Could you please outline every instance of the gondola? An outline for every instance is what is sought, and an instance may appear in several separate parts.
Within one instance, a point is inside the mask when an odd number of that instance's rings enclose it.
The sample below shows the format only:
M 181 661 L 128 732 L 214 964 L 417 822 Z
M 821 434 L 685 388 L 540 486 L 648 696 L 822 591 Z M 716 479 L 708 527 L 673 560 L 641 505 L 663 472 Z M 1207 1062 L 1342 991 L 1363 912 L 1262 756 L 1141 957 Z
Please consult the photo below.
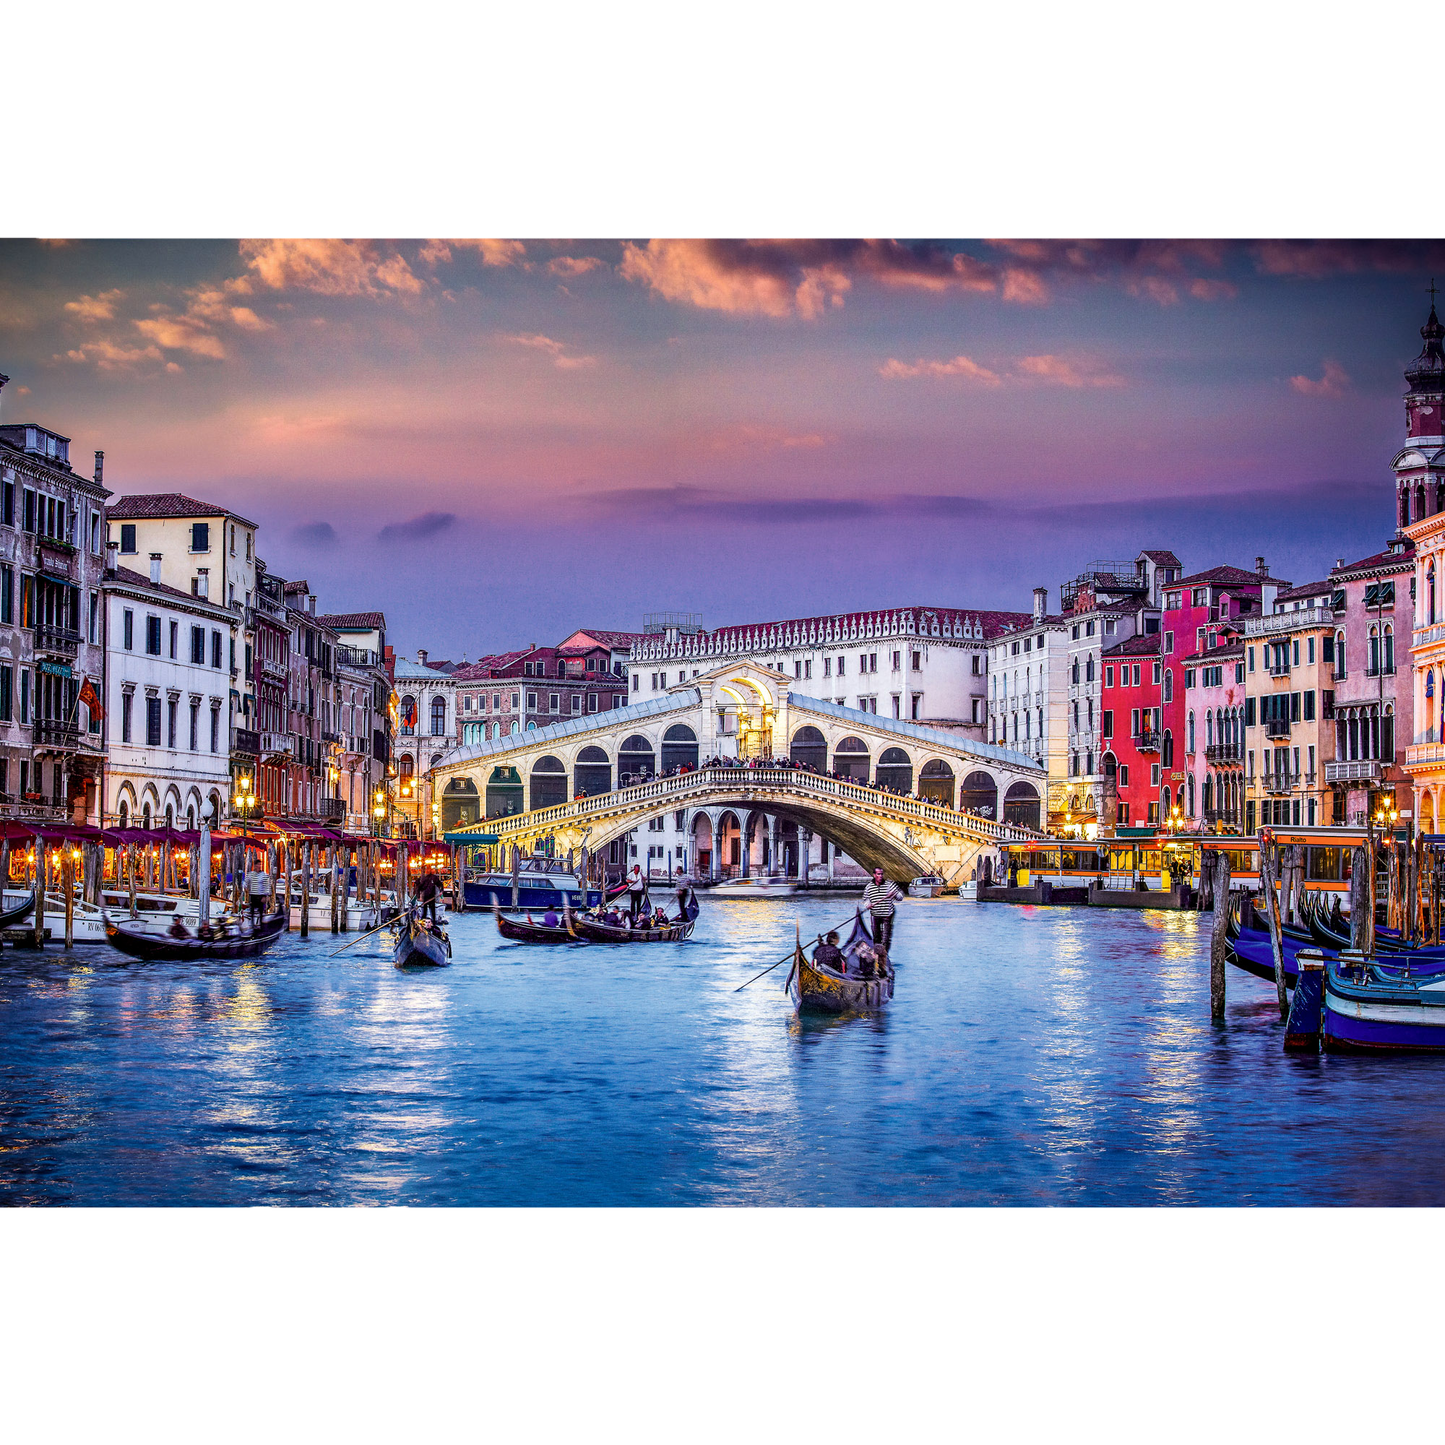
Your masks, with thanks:
M 253 930 L 221 933 L 208 938 L 196 936 L 177 937 L 170 934 L 145 931 L 126 920 L 105 919 L 106 937 L 112 946 L 133 957 L 150 960 L 194 960 L 244 958 L 261 955 L 281 936 L 286 924 L 285 914 L 278 910 Z
M 34 908 L 34 899 L 32 895 L 14 908 L 0 913 L 0 929 L 19 926 L 26 919 L 32 915 Z
M 841 949 L 844 959 L 844 973 L 817 966 L 808 959 L 799 940 L 796 944 L 793 965 L 785 986 L 796 1010 L 809 1009 L 837 1013 L 877 1011 L 892 999 L 894 988 L 893 968 L 884 954 L 882 976 L 864 977 L 861 967 L 865 952 L 873 949 L 872 939 L 859 911 L 855 911 L 854 929 Z
M 492 894 L 492 905 L 499 935 L 504 939 L 526 943 L 568 943 L 575 940 L 563 922 L 555 926 L 535 922 L 529 912 L 523 921 L 508 918 L 502 913 L 495 894 Z
M 450 962 L 452 955 L 450 940 L 445 930 L 416 912 L 410 912 L 396 922 L 397 936 L 394 946 L 394 964 L 397 969 L 444 966 Z
M 697 922 L 699 907 L 695 889 L 689 888 L 678 893 L 680 913 L 661 926 L 610 925 L 573 914 L 570 909 L 563 909 L 566 926 L 573 937 L 590 941 L 616 943 L 680 941 L 690 937 Z M 643 911 L 650 909 L 650 899 L 644 894 Z

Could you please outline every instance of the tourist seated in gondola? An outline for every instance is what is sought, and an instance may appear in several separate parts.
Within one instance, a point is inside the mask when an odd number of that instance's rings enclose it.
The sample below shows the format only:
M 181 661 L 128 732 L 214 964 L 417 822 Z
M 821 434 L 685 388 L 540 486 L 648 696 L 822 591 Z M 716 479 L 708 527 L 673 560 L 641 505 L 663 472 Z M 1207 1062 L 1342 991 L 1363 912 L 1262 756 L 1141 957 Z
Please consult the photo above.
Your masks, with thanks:
M 188 939 L 192 936 L 179 915 L 175 914 L 172 919 L 168 932 L 170 937 L 178 939 Z
M 826 939 L 820 940 L 815 951 L 813 961 L 816 966 L 829 968 L 839 973 L 846 973 L 846 961 L 838 944 L 839 934 L 835 931 L 827 933 Z
M 544 914 L 543 919 L 543 925 L 550 928 L 555 928 L 559 927 L 561 922 L 554 908 L 549 907 Z

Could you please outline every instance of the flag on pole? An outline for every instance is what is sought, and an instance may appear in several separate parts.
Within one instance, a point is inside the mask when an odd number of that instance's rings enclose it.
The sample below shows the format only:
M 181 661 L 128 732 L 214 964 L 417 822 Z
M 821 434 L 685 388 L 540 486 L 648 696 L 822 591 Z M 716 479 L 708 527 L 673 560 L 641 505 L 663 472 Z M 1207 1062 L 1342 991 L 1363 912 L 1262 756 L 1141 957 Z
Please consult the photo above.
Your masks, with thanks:
M 97 692 L 91 680 L 86 675 L 83 679 L 79 694 L 79 700 L 86 705 L 93 720 L 104 721 L 105 711 L 101 703 Z

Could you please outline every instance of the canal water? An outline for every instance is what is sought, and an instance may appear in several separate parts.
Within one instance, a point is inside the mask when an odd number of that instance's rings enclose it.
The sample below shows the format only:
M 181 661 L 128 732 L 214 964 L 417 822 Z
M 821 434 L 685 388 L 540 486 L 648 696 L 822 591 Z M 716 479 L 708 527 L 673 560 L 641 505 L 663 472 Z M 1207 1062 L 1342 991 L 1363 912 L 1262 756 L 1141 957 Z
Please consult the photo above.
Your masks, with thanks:
M 781 989 L 787 965 L 739 993 L 736 986 L 790 949 L 796 922 L 807 936 L 843 921 L 851 903 L 833 899 L 704 902 L 696 937 L 682 945 L 537 947 L 504 943 L 484 914 L 453 919 L 454 966 L 404 975 L 369 941 L 333 958 L 334 939 L 290 937 L 259 963 L 187 966 L 129 961 L 108 949 L 0 954 L 0 1203 L 41 1205 L 1030 1205 L 1439 1204 L 1445 1201 L 1445 1060 L 1285 1056 L 1272 986 L 1231 969 L 1226 1023 L 1209 1023 L 1208 916 L 909 900 L 899 908 L 896 999 L 881 1017 L 795 1018 Z

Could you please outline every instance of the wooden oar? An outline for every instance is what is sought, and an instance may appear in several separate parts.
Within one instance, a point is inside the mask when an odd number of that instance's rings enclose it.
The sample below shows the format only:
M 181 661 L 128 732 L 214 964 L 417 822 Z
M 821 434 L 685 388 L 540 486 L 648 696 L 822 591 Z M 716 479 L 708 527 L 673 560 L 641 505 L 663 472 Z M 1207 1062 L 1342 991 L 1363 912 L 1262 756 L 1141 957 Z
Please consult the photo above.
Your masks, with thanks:
M 781 964 L 795 958 L 796 946 L 795 951 L 791 951 L 778 961 L 736 988 L 734 992 L 741 991 L 753 982 L 769 973 Z M 824 933 L 833 931 L 837 928 L 842 928 L 849 921 L 845 919 L 840 924 L 825 930 Z M 800 943 L 800 925 L 795 923 L 795 926 L 798 930 L 798 943 Z M 824 935 L 820 934 L 820 938 Z
M 350 940 L 328 956 L 335 956 L 363 939 L 371 936 L 392 925 L 397 919 L 389 919 L 374 928 Z M 399 919 L 402 914 L 398 914 Z

